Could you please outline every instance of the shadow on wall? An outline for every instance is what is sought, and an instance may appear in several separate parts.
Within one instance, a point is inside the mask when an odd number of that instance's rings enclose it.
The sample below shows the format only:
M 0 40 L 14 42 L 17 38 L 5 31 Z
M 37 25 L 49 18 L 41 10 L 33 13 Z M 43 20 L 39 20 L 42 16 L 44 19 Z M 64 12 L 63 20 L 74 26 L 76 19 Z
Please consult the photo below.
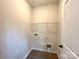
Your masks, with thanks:
M 31 12 L 31 8 L 27 2 L 28 1 L 22 0 L 0 0 L 0 19 L 5 20 L 3 22 L 5 23 L 1 25 L 5 27 L 5 30 L 2 32 L 5 32 L 3 36 L 4 37 L 6 38 L 1 41 L 5 41 L 1 43 L 3 44 L 3 47 L 0 42 L 0 47 L 1 49 L 1 45 L 3 48 L 2 50 L 0 49 L 1 52 L 0 52 L 1 55 L 0 56 L 2 55 L 2 56 L 2 58 L 0 57 L 0 59 L 18 59 L 23 59 L 28 52 L 29 49 L 30 51 L 31 47 L 29 47 L 30 43 L 29 45 L 30 38 L 29 40 L 29 34 L 31 34 L 30 27 L 28 24 L 31 22 L 31 17 L 32 19 L 31 15 L 32 11 Z M 4 54 L 2 54 L 1 53 L 2 52 Z
M 28 52 L 27 48 L 28 49 L 29 48 L 28 45 L 28 38 L 27 37 L 23 37 L 25 36 L 22 29 L 17 28 L 14 24 L 13 26 L 9 27 L 7 27 L 7 41 L 6 39 L 7 43 L 7 46 L 6 44 L 7 48 L 7 56 L 10 56 L 6 58 L 9 59 L 19 59 L 25 56 L 26 52 Z

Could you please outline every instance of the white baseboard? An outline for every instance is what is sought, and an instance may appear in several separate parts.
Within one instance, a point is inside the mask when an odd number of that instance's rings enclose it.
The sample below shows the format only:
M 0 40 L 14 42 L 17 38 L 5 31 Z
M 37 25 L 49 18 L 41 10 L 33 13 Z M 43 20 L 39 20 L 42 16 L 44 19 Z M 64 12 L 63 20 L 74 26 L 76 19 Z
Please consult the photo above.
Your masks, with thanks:
M 59 53 L 57 54 L 58 58 L 59 59 L 61 59 L 61 57 Z
M 63 44 L 65 51 L 64 55 L 65 57 L 65 59 L 68 59 L 70 57 L 72 59 L 79 59 L 79 56 L 78 56 L 68 47 L 64 44 Z M 67 54 L 65 54 L 65 53 L 66 53 Z M 68 55 L 70 56 L 67 56 Z
M 31 53 L 32 49 L 28 51 L 28 52 L 23 59 L 26 59 L 29 55 Z
M 46 50 L 36 48 L 32 48 L 32 50 L 35 50 L 44 51 Z

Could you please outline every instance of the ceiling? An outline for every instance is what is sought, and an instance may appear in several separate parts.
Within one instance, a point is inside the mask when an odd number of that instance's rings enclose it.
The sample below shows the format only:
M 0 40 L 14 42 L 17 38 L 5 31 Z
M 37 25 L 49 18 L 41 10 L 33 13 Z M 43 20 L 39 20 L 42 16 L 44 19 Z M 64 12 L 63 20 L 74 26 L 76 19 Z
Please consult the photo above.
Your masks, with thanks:
M 27 0 L 29 3 L 29 5 L 30 3 L 32 7 L 36 7 L 42 5 L 44 5 L 54 3 L 59 1 L 57 0 Z

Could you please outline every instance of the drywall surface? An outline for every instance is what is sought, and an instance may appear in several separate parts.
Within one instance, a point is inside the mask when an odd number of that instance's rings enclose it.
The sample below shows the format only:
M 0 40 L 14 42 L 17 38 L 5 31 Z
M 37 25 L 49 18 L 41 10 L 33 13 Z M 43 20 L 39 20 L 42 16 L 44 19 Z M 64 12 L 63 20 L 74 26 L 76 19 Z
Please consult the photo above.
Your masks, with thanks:
M 58 49 L 58 4 L 57 3 L 53 3 L 55 4 L 46 5 L 33 8 L 33 25 L 32 23 L 33 28 L 32 26 L 33 34 L 35 33 L 39 35 L 36 37 L 33 35 L 34 37 L 33 44 L 33 48 L 37 49 L 41 49 L 41 50 L 46 47 L 43 47 L 47 44 L 51 44 L 52 45 L 52 49 L 50 50 L 58 52 L 56 51 L 58 51 L 57 47 Z
M 4 57 L 5 53 L 3 52 L 5 48 L 4 44 L 2 43 L 6 43 L 4 41 L 5 37 L 4 33 L 5 34 L 4 22 L 3 24 L 3 22 L 5 21 L 1 20 L 1 14 L 0 16 L 0 59 L 4 59 Z
M 64 6 L 64 10 L 63 8 L 64 12 L 64 19 L 62 21 L 62 26 L 61 30 L 62 28 L 61 34 L 62 32 L 61 37 L 62 41 L 63 39 L 64 44 L 66 44 L 78 57 L 79 55 L 79 47 L 78 49 L 79 41 L 79 29 L 78 24 L 79 26 L 79 19 L 78 21 L 79 17 L 79 11 L 78 13 L 79 9 L 79 6 L 78 8 L 79 2 L 79 0 L 74 1 L 76 0 L 69 0 Z
M 55 4 L 41 6 L 33 8 L 33 23 L 54 23 L 58 22 L 57 18 L 58 19 L 57 15 L 58 17 L 58 13 L 57 10 L 58 12 L 58 7 L 57 3 L 53 3 Z
M 31 44 L 32 40 L 31 42 L 31 30 L 30 26 L 31 28 L 30 24 L 32 19 L 31 20 L 32 16 L 32 10 L 28 3 L 26 2 L 28 1 L 22 0 L 0 0 L 0 21 L 3 20 L 5 21 L 0 22 L 1 26 L 0 28 L 3 27 L 5 28 L 4 31 L 1 31 L 4 32 L 5 36 L 4 34 L 3 37 L 5 39 L 0 39 L 1 41 L 0 42 L 2 41 L 2 46 L 1 43 L 0 43 L 0 47 L 2 47 L 2 50 L 0 50 L 0 59 L 19 59 L 23 59 L 28 52 L 29 51 L 30 51 L 32 47 Z M 4 22 L 3 23 L 2 25 L 1 23 Z M 1 33 L 0 34 L 3 35 Z M 1 57 L 2 55 L 2 58 Z
M 58 24 L 59 22 L 58 27 L 58 44 L 60 45 L 64 45 L 62 44 L 61 35 L 61 24 L 64 17 L 64 6 L 65 0 L 61 0 L 59 1 L 58 14 Z M 62 48 L 58 48 L 59 52 L 59 59 L 61 59 L 62 53 Z

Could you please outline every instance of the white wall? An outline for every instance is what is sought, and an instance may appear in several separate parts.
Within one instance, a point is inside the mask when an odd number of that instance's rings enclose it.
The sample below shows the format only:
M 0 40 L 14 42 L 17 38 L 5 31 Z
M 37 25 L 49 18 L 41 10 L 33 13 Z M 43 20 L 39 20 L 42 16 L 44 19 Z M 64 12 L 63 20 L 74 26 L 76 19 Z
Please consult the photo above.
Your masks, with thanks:
M 45 5 L 33 8 L 33 25 L 32 23 L 33 27 L 33 34 L 35 32 L 39 34 L 39 37 L 37 38 L 33 38 L 35 39 L 34 42 L 33 48 L 42 49 L 43 48 L 43 44 L 52 43 L 52 49 L 53 47 L 52 51 L 56 51 L 57 53 L 58 49 L 58 4 L 56 3 L 53 4 Z M 45 38 L 49 37 L 48 38 L 48 39 Z
M 33 23 L 53 23 L 58 22 L 57 18 L 58 19 L 57 15 L 58 17 L 58 11 L 57 13 L 58 9 L 57 3 L 53 3 L 55 4 L 51 4 L 37 7 L 33 8 Z
M 0 32 L 1 35 L 4 33 L 6 35 L 3 35 L 3 39 L 1 39 L 0 40 L 1 40 L 0 47 L 1 48 L 2 46 L 2 49 L 0 51 L 0 59 L 23 59 L 28 52 L 29 51 L 30 51 L 32 47 L 31 44 L 32 43 L 31 38 L 31 30 L 30 26 L 31 28 L 30 24 L 32 19 L 31 20 L 32 16 L 32 10 L 28 3 L 26 2 L 28 1 L 22 0 L 0 0 L 0 19 L 1 25 L 0 28 L 4 27 L 5 28 L 4 31 L 3 30 L 1 34 Z M 1 23 L 3 23 L 2 25 Z M 1 36 L 0 37 L 1 38 Z
M 3 59 L 3 55 L 4 53 L 2 52 L 4 50 L 3 48 L 5 47 L 3 43 L 4 43 L 4 38 L 6 37 L 4 36 L 5 33 L 4 32 L 5 32 L 4 30 L 6 29 L 4 28 L 4 23 L 3 23 L 3 20 L 2 21 L 0 16 L 0 59 Z M 1 15 L 0 15 L 1 16 Z
M 64 6 L 65 0 L 61 0 L 59 1 L 58 14 L 58 24 L 59 22 L 58 27 L 58 44 L 60 45 L 64 45 L 62 44 L 61 35 L 61 24 L 64 17 Z M 62 48 L 58 48 L 59 52 L 59 59 L 61 59 L 61 57 L 63 54 L 62 55 L 63 49 Z M 63 59 L 63 58 L 62 57 L 62 59 Z

